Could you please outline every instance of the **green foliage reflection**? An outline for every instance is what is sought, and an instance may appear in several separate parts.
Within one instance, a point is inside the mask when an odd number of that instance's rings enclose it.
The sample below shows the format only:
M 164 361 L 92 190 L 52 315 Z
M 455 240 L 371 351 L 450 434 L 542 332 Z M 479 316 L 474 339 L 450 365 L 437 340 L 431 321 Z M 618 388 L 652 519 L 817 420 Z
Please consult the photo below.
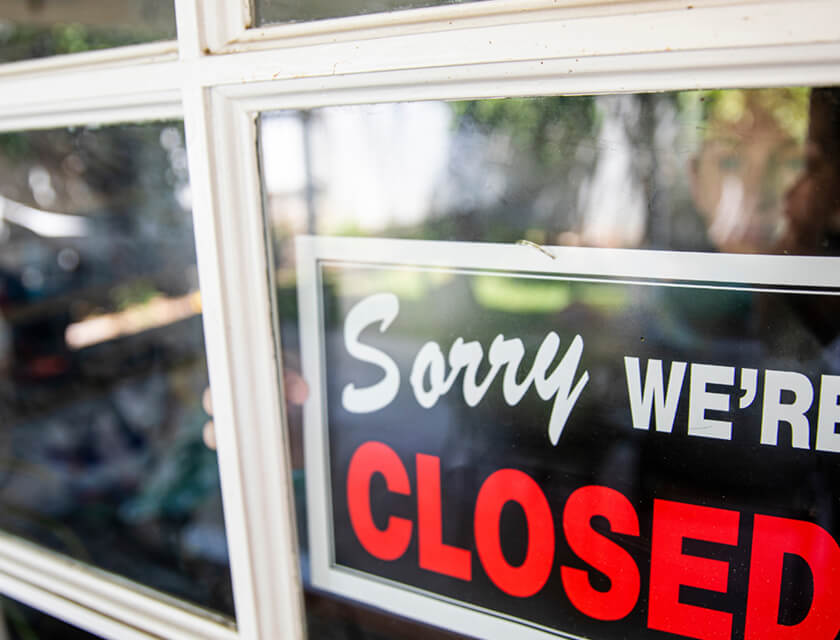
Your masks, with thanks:
M 48 22 L 42 14 L 35 14 L 32 19 L 0 19 L 0 62 L 10 62 L 56 55 L 83 52 L 175 38 L 174 16 L 171 7 L 166 2 L 150 7 L 135 7 L 129 10 L 124 24 L 96 23 L 96 15 L 71 22 Z M 128 15 L 139 12 L 138 16 Z M 139 18 L 132 22 L 133 17 Z
M 544 97 L 540 98 L 514 98 L 495 100 L 481 100 L 457 102 L 453 106 L 456 126 L 468 121 L 478 124 L 483 130 L 503 132 L 509 135 L 518 151 L 534 153 L 542 165 L 549 166 L 559 164 L 569 156 L 569 145 L 591 135 L 596 124 L 595 100 L 591 97 Z

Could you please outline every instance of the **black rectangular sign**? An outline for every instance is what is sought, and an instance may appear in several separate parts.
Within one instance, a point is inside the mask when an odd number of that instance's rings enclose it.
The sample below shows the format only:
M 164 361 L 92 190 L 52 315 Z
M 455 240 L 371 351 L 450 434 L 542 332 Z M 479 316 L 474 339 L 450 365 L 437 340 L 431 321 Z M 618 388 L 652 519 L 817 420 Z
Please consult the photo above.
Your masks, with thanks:
M 834 639 L 840 629 L 840 550 L 837 545 L 840 396 L 840 300 L 831 259 L 690 254 L 403 241 L 303 238 L 297 243 L 303 367 L 312 392 L 304 409 L 306 469 L 313 585 L 470 635 L 484 637 Z

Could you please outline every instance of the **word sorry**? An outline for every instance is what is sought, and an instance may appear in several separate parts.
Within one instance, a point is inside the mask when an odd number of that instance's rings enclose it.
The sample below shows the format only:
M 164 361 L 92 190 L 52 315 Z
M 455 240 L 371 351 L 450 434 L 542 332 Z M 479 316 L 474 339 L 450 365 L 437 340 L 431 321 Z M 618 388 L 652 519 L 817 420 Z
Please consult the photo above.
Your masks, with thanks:
M 500 371 L 504 369 L 502 384 L 503 397 L 509 406 L 516 406 L 533 384 L 541 400 L 547 401 L 554 398 L 547 432 L 551 443 L 556 445 L 569 416 L 590 376 L 585 370 L 575 384 L 574 379 L 580 362 L 584 345 L 580 335 L 576 335 L 552 373 L 547 373 L 560 348 L 560 337 L 554 332 L 549 332 L 539 348 L 530 370 L 521 383 L 516 379 L 526 350 L 520 338 L 507 339 L 499 333 L 491 344 L 486 357 L 491 368 L 482 380 L 478 381 L 478 370 L 484 357 L 483 347 L 476 341 L 465 342 L 460 336 L 451 345 L 448 356 L 449 372 L 440 346 L 434 341 L 426 342 L 415 356 L 409 379 L 417 402 L 424 408 L 432 408 L 452 387 L 463 370 L 462 394 L 467 406 L 474 407 L 479 403 Z M 383 334 L 399 314 L 399 300 L 395 294 L 379 293 L 367 297 L 356 304 L 347 315 L 344 326 L 344 343 L 349 354 L 357 359 L 380 367 L 384 375 L 378 383 L 359 389 L 352 383 L 345 386 L 342 393 L 342 404 L 346 410 L 355 413 L 370 413 L 388 406 L 397 395 L 400 384 L 400 372 L 394 360 L 381 350 L 360 342 L 359 337 L 363 330 L 372 324 L 379 323 L 379 329 Z

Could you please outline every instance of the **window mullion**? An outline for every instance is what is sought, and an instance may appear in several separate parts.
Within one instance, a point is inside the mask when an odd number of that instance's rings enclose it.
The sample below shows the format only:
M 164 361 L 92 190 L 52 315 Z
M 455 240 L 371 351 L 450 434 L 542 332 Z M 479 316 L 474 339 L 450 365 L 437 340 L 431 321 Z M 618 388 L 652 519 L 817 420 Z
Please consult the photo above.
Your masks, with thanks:
M 176 13 L 179 9 L 179 3 L 188 3 L 193 5 L 201 32 L 200 51 L 207 53 L 221 51 L 229 44 L 242 38 L 253 24 L 251 0 L 176 0 Z
M 274 340 L 268 282 L 268 269 L 257 167 L 254 117 L 220 94 L 197 86 L 184 90 L 185 122 L 194 199 L 194 218 L 208 360 L 224 505 L 238 626 L 243 638 L 303 637 L 303 618 L 290 483 L 279 380 L 274 353 Z

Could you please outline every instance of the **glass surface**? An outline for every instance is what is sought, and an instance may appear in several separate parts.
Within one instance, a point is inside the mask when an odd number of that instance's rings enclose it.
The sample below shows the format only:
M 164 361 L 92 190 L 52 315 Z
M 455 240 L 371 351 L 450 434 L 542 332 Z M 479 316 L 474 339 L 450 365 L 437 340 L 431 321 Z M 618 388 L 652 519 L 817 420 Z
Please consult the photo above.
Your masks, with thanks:
M 340 324 L 353 304 L 375 290 L 395 292 L 405 308 L 387 335 L 374 342 L 384 351 L 414 354 L 425 339 L 438 340 L 445 352 L 455 335 L 474 335 L 487 348 L 495 332 L 521 336 L 532 355 L 549 326 L 566 335 L 580 327 L 599 335 L 587 342 L 593 374 L 586 411 L 599 419 L 588 438 L 573 439 L 553 463 L 544 461 L 544 445 L 500 433 L 520 419 L 501 400 L 498 380 L 478 409 L 496 446 L 481 450 L 478 436 L 457 425 L 469 413 L 447 398 L 428 418 L 400 394 L 391 423 L 417 426 L 422 444 L 406 443 L 389 431 L 377 433 L 407 462 L 413 488 L 414 450 L 457 459 L 441 472 L 446 542 L 470 549 L 474 495 L 478 482 L 494 464 L 543 469 L 540 481 L 559 475 L 549 497 L 565 499 L 579 478 L 617 486 L 641 508 L 643 533 L 650 536 L 651 490 L 665 496 L 684 471 L 711 465 L 707 487 L 695 487 L 694 503 L 770 510 L 773 496 L 791 498 L 788 514 L 835 530 L 837 461 L 829 454 L 807 455 L 781 448 L 768 454 L 744 435 L 722 453 L 698 438 L 664 446 L 660 440 L 615 436 L 611 422 L 627 421 L 623 372 L 605 364 L 630 341 L 641 355 L 669 351 L 679 360 L 798 370 L 819 383 L 819 374 L 840 374 L 840 316 L 835 296 L 683 290 L 647 295 L 625 285 L 521 285 L 513 280 L 456 275 L 424 278 L 322 268 L 325 356 L 332 365 L 322 381 L 302 379 L 294 239 L 301 234 L 527 244 L 535 253 L 550 245 L 785 255 L 840 256 L 840 89 L 794 89 L 685 92 L 634 95 L 385 104 L 270 113 L 260 119 L 260 142 L 266 217 L 275 258 L 277 303 L 308 624 L 323 637 L 451 637 L 310 587 L 302 408 L 314 383 L 336 391 L 352 379 L 346 372 L 361 370 L 371 385 L 374 368 L 354 369 L 340 346 Z M 476 584 L 440 581 L 417 569 L 415 545 L 404 559 L 391 564 L 371 562 L 372 571 L 460 599 L 519 615 L 528 604 L 489 599 L 472 591 Z M 581 624 L 569 630 L 592 638 L 643 637 L 647 561 L 643 559 L 643 603 L 627 618 L 637 626 Z M 331 430 L 367 428 L 325 400 Z M 336 558 L 359 547 L 352 529 L 336 529 Z M 552 602 L 539 615 L 562 615 L 569 606 L 554 575 Z M 345 490 L 340 473 L 332 476 L 336 520 L 340 519 Z M 802 600 L 785 592 L 796 605 L 780 617 L 785 625 L 803 619 Z M 688 602 L 738 611 L 732 602 L 688 595 Z M 412 507 L 395 499 L 382 509 L 408 517 Z M 349 454 L 331 447 L 329 464 L 344 465 Z M 645 541 L 627 544 L 636 558 L 644 556 Z M 740 468 L 744 460 L 766 460 L 766 465 Z M 522 547 L 504 553 L 523 561 Z M 750 435 L 760 421 L 752 407 Z M 595 578 L 595 589 L 608 590 L 607 581 Z M 539 425 L 545 424 L 545 413 L 532 413 Z M 734 565 L 750 558 L 728 556 Z M 518 524 L 509 513 L 506 527 Z
M 809 89 L 685 92 L 627 96 L 504 99 L 323 108 L 307 112 L 282 112 L 264 116 L 261 133 L 268 218 L 279 242 L 298 233 L 513 242 L 525 239 L 542 244 L 775 253 L 794 238 L 793 186 L 809 156 L 805 156 Z M 831 254 L 831 249 L 822 245 L 784 246 L 784 251 Z
M 2 597 L 2 605 L 0 623 L 0 637 L 4 640 L 32 640 L 58 638 L 65 640 L 93 640 L 99 637 L 46 614 L 7 597 Z
M 180 123 L 152 124 L 7 133 L 0 135 L 0 412 L 0 527 L 31 541 L 176 596 L 234 615 L 216 455 L 204 444 L 203 431 L 208 418 L 201 401 L 208 385 L 183 130 Z
M 0 5 L 0 62 L 10 62 L 59 54 L 72 53 L 175 38 L 174 0 L 1 0 Z
M 427 7 L 477 1 L 475 0 L 314 0 L 254 0 L 257 26 L 274 23 L 297 22 L 392 11 L 404 9 Z

